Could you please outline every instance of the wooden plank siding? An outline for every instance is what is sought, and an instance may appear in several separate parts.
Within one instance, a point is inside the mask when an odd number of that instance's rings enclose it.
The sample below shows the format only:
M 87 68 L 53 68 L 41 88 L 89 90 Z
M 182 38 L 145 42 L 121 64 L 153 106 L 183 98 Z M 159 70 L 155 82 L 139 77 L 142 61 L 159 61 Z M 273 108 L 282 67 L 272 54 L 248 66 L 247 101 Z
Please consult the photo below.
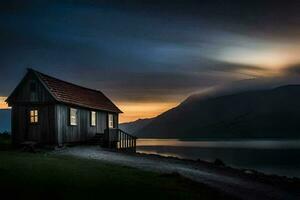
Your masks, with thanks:
M 9 100 L 11 104 L 23 104 L 34 103 L 38 104 L 47 103 L 51 103 L 55 102 L 55 100 L 48 91 L 45 87 L 38 79 L 34 74 L 28 73 L 24 78 L 22 81 L 14 91 L 11 96 Z M 32 82 L 34 82 L 36 86 L 36 92 L 31 92 L 30 86 Z
M 118 121 L 119 123 L 119 118 L 118 114 L 114 113 L 112 113 L 114 116 L 114 125 L 115 127 L 113 128 L 119 128 L 119 124 Z
M 96 118 L 96 123 L 97 131 L 95 132 L 103 134 L 105 129 L 107 128 L 107 112 L 105 112 L 97 111 Z
M 58 144 L 78 142 L 84 142 L 90 139 L 96 135 L 96 133 L 104 134 L 104 131 L 107 127 L 107 117 L 108 113 L 103 111 L 99 111 L 93 110 L 77 107 L 68 106 L 63 104 L 58 104 L 55 106 L 56 120 L 56 125 L 55 125 L 57 132 Z M 71 107 L 77 109 L 77 125 L 70 125 L 70 115 L 69 111 Z M 91 111 L 96 111 L 96 126 L 91 126 Z
M 13 104 L 12 109 L 12 135 L 13 143 L 21 143 L 24 141 L 29 140 L 44 144 L 49 143 L 55 143 L 56 139 L 55 137 L 54 116 L 54 99 L 37 77 L 30 73 L 28 73 L 23 79 L 22 81 L 14 91 L 10 98 L 10 103 Z M 37 109 L 39 114 L 39 122 L 36 124 L 29 124 L 30 120 L 29 115 L 30 109 Z M 30 87 L 33 82 L 35 85 L 35 92 L 32 92 Z
M 54 121 L 54 105 L 22 105 L 18 106 L 14 106 L 12 109 L 12 120 L 13 124 L 12 129 L 12 135 L 14 143 L 20 143 L 26 141 L 35 141 L 42 144 L 56 143 L 56 139 Z M 30 117 L 29 113 L 31 109 L 38 109 L 39 122 L 35 124 L 30 124 Z

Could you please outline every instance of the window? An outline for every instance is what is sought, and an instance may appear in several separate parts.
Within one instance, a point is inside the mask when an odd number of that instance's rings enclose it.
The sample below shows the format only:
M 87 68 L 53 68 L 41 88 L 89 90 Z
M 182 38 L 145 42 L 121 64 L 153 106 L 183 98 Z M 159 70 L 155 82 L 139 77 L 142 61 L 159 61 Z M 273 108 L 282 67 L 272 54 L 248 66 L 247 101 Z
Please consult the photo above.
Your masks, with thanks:
M 113 114 L 109 114 L 108 118 L 109 116 L 109 128 L 114 128 L 114 118 Z
M 30 123 L 35 124 L 33 123 L 38 123 L 38 110 L 37 109 L 34 109 L 30 110 Z
M 91 119 L 90 123 L 91 121 L 91 126 L 96 126 L 96 112 L 95 111 L 91 111 Z
M 70 125 L 76 126 L 77 124 L 77 109 L 71 108 L 70 109 Z

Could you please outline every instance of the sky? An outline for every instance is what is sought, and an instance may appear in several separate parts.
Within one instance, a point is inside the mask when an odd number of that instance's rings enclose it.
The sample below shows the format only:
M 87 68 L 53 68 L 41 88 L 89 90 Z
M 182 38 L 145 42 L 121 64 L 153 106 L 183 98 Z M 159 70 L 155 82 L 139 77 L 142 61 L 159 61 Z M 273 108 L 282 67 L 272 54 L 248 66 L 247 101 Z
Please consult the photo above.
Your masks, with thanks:
M 121 123 L 143 118 L 153 117 L 175 106 L 192 94 L 198 93 L 204 94 L 217 88 L 253 88 L 269 87 L 282 84 L 299 84 L 300 60 L 300 1 L 245 1 L 221 0 L 199 1 L 121 1 L 71 0 L 51 1 L 13 1 L 0 1 L 0 108 L 7 107 L 3 101 L 12 91 L 25 74 L 28 67 L 70 82 L 103 91 L 125 113 L 120 116 Z

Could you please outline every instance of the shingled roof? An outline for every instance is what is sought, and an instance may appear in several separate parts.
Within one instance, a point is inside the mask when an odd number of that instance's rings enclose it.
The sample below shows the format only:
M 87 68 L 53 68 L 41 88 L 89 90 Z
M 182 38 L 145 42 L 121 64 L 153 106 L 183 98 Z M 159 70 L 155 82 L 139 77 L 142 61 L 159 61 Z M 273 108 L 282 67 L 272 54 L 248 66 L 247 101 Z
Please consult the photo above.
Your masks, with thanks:
M 108 98 L 100 91 L 87 88 L 55 78 L 37 71 L 30 69 L 28 69 L 37 75 L 38 77 L 44 84 L 53 97 L 59 102 L 67 104 L 76 105 L 82 107 L 99 110 L 102 110 L 111 112 L 122 113 L 122 111 Z

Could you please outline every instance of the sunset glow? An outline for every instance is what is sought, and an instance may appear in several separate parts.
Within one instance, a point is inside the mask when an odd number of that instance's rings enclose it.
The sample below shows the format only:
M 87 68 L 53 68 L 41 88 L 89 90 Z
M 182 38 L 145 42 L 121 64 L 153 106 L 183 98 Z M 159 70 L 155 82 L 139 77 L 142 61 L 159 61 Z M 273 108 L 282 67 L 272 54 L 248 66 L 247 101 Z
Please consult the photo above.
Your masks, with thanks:
M 259 6 L 245 1 L 237 3 L 218 1 L 205 4 L 196 1 L 190 4 L 177 1 L 170 4 L 165 1 L 148 6 L 134 3 L 120 6 L 114 3 L 110 5 L 96 3 L 91 6 L 85 3 L 78 5 L 56 1 L 48 1 L 44 3 L 38 3 L 33 6 L 7 6 L 1 13 L 3 35 L 0 39 L 1 43 L 1 59 L 0 110 L 8 107 L 4 101 L 11 93 L 24 75 L 28 66 L 45 73 L 66 81 L 103 91 L 124 113 L 120 115 L 120 122 L 125 122 L 154 117 L 177 105 L 192 94 L 206 91 L 211 88 L 229 87 L 223 90 L 231 90 L 233 86 L 240 87 L 240 82 L 245 82 L 243 87 L 263 87 L 264 84 L 277 86 L 278 83 L 299 84 L 300 62 L 299 17 L 298 6 L 285 3 L 279 6 L 274 4 L 260 2 Z M 14 7 L 19 13 L 12 12 Z M 272 12 L 265 14 L 264 9 Z M 48 8 L 47 13 L 42 10 Z
M 149 118 L 155 117 L 156 116 L 178 105 L 178 103 L 176 102 L 161 102 L 163 103 L 157 102 L 153 103 L 143 102 L 121 102 L 116 104 L 118 105 L 118 106 L 124 113 L 120 115 L 120 123 L 134 121 L 138 119 Z
M 297 65 L 300 61 L 300 50 L 299 45 L 279 43 L 274 42 L 263 42 L 254 40 L 251 44 L 246 42 L 241 42 L 240 46 L 236 46 L 226 47 L 222 49 L 218 59 L 226 62 L 245 65 L 254 66 L 262 69 L 253 68 L 253 70 L 248 70 L 248 72 L 258 75 L 265 76 L 270 76 L 277 75 L 281 74 L 284 69 L 293 65 Z M 300 44 L 297 41 L 296 44 Z
M 30 199 L 40 196 L 81 198 L 142 199 L 156 200 L 161 199 L 245 199 L 249 200 L 270 199 L 300 199 L 300 128 L 299 124 L 300 112 L 300 0 L 284 1 L 266 0 L 114 0 L 7 0 L 0 3 L 0 170 L 2 196 Z
M 119 103 L 117 102 L 118 107 L 124 112 L 120 115 L 120 123 L 134 121 L 138 119 L 151 118 L 156 116 L 172 108 L 177 106 L 179 102 L 161 102 L 163 103 L 157 102 L 152 103 L 146 102 L 121 102 Z M 0 96 L 0 109 L 10 109 L 5 101 L 7 97 Z
M 8 109 L 9 108 L 6 102 L 5 101 L 7 97 L 1 97 L 0 95 L 0 109 Z

